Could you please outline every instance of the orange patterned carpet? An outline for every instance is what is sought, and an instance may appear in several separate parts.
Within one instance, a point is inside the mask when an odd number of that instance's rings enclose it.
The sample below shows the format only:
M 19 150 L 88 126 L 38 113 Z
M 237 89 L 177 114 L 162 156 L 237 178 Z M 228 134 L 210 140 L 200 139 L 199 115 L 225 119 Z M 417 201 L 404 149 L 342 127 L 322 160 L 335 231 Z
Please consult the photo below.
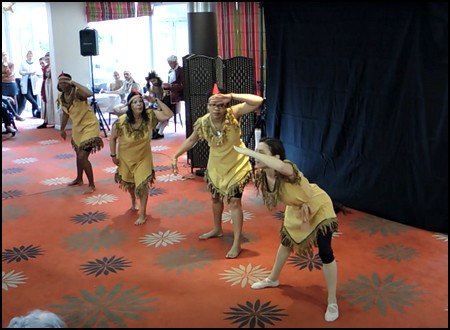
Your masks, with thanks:
M 180 127 L 177 133 L 168 129 L 164 139 L 152 142 L 158 181 L 149 192 L 149 221 L 143 226 L 134 226 L 136 215 L 128 211 L 130 203 L 128 194 L 119 189 L 113 180 L 114 165 L 111 161 L 108 147 L 90 157 L 94 169 L 97 189 L 92 195 L 82 195 L 83 187 L 68 187 L 67 183 L 75 178 L 75 157 L 69 141 L 63 141 L 55 129 L 34 129 L 42 122 L 36 118 L 18 123 L 19 131 L 15 137 L 2 136 L 2 326 L 6 326 L 11 318 L 37 308 L 50 310 L 62 316 L 69 326 L 75 328 L 196 328 L 326 328 L 448 328 L 448 236 L 407 226 L 355 210 L 346 215 L 339 214 L 340 231 L 334 235 L 333 244 L 338 267 L 338 299 L 341 317 L 333 323 L 325 323 L 326 292 L 321 260 L 316 253 L 302 256 L 291 256 L 282 273 L 279 287 L 253 291 L 249 285 L 268 276 L 279 242 L 279 231 L 282 208 L 274 212 L 267 211 L 251 184 L 244 192 L 243 203 L 245 220 L 243 250 L 238 259 L 224 259 L 232 240 L 232 227 L 227 207 L 223 216 L 225 237 L 204 241 L 197 238 L 212 227 L 210 199 L 203 178 L 192 175 L 184 157 L 179 170 L 189 179 L 170 176 L 170 156 L 185 138 L 184 131 Z

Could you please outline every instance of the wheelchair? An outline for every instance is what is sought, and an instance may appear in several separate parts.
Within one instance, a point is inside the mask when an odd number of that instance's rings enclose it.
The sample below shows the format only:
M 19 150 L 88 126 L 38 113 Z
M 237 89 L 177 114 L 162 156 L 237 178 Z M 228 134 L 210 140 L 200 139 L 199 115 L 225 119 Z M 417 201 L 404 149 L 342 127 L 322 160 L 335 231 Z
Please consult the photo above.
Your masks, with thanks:
M 4 131 L 2 127 L 2 134 L 10 134 L 11 132 L 12 136 L 14 136 L 18 130 L 15 121 L 15 117 L 13 112 L 9 107 L 11 106 L 8 102 L 7 100 L 2 100 L 2 122 L 5 126 Z M 9 130 L 7 126 L 11 127 L 9 128 Z M 10 125 L 7 124 L 9 123 Z

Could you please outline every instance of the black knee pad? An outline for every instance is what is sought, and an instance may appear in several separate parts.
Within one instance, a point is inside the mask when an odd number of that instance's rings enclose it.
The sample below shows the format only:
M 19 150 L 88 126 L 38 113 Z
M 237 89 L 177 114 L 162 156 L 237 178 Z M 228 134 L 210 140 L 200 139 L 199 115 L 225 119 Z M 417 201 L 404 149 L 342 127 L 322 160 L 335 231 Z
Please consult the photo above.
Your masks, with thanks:
M 328 264 L 334 261 L 334 257 L 333 250 L 331 245 L 332 239 L 332 232 L 333 231 L 329 230 L 325 233 L 321 233 L 318 235 L 318 239 L 317 244 L 319 249 L 319 255 L 322 260 L 323 264 Z
M 332 248 L 327 251 L 320 251 L 319 249 L 319 255 L 324 265 L 325 264 L 329 264 L 331 263 L 335 260 Z

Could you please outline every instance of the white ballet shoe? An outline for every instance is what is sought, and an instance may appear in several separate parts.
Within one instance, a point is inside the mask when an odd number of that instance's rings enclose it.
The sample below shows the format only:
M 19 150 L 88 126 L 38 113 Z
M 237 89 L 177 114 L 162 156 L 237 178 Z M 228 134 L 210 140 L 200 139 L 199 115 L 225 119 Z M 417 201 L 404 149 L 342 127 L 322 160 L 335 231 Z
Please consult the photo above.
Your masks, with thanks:
M 279 281 L 272 281 L 268 278 L 265 279 L 254 283 L 251 286 L 252 289 L 260 289 L 268 287 L 276 287 L 279 285 Z
M 338 305 L 335 303 L 331 303 L 333 304 L 328 304 L 327 309 L 325 315 L 325 320 L 328 322 L 332 322 L 339 318 L 339 312 Z

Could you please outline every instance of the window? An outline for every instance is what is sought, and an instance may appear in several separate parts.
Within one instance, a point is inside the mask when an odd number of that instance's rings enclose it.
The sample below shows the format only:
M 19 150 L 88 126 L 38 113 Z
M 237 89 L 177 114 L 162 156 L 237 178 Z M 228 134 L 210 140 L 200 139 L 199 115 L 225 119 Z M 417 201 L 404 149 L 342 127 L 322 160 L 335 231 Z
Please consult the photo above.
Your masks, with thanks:
M 122 80 L 124 70 L 130 71 L 135 79 L 139 82 L 144 78 L 143 73 L 150 65 L 150 44 L 149 17 L 140 17 L 138 18 L 132 18 L 89 23 L 89 27 L 96 29 L 98 33 L 98 42 L 99 56 L 92 56 L 94 84 L 106 83 L 113 80 L 113 72 L 116 70 L 120 72 Z
M 180 4 L 155 5 L 152 17 L 141 17 L 89 23 L 89 27 L 98 31 L 99 56 L 92 56 L 94 81 L 95 85 L 109 82 L 113 80 L 113 72 L 116 70 L 120 72 L 123 80 L 123 70 L 131 71 L 133 78 L 143 87 L 146 83 L 145 78 L 150 70 L 155 70 L 163 81 L 167 80 L 167 73 L 169 69 L 166 58 L 173 54 L 177 55 L 180 63 L 183 56 L 188 55 L 187 3 Z
M 152 68 L 159 74 L 163 81 L 167 82 L 167 74 L 170 68 L 167 63 L 167 57 L 173 54 L 177 56 L 179 64 L 182 65 L 182 57 L 189 54 L 189 38 L 187 18 L 187 4 L 176 4 L 172 5 L 155 6 L 152 18 L 153 46 L 153 64 Z
M 166 58 L 173 54 L 177 56 L 180 63 L 182 63 L 182 57 L 189 53 L 189 41 L 187 17 L 188 2 L 174 3 L 153 3 L 153 16 L 149 16 L 98 22 L 90 22 L 88 26 L 97 30 L 99 55 L 92 57 L 94 84 L 110 83 L 113 79 L 113 72 L 118 69 L 123 80 L 123 70 L 130 70 L 133 76 L 143 87 L 146 83 L 145 78 L 150 70 L 154 70 L 159 74 L 163 81 L 167 81 L 167 73 L 169 69 Z M 49 50 L 49 37 L 46 2 L 24 3 L 16 2 L 13 9 L 15 14 L 4 13 L 2 21 L 3 31 L 2 43 L 4 49 L 9 51 L 10 59 L 17 65 L 23 61 L 28 50 L 32 50 L 36 61 Z
M 9 54 L 10 60 L 16 64 L 16 73 L 18 76 L 18 71 L 21 63 L 26 59 L 26 55 L 29 49 L 33 52 L 33 60 L 38 61 L 40 57 L 44 56 L 49 49 L 49 40 L 47 20 L 47 11 L 45 2 L 30 3 L 18 3 L 16 2 L 13 7 L 14 14 L 9 13 L 3 14 L 2 24 L 3 28 L 2 46 L 3 50 L 8 50 Z

